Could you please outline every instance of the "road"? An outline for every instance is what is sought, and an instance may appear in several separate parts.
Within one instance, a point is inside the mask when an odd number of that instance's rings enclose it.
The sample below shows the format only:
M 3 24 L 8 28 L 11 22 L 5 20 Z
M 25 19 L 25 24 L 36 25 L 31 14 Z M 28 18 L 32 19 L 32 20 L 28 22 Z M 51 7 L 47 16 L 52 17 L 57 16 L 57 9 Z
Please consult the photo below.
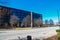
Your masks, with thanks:
M 34 28 L 30 30 L 1 30 L 0 33 L 0 40 L 5 40 L 14 39 L 18 39 L 18 37 L 23 38 L 27 36 L 27 35 L 31 35 L 33 39 L 34 38 L 47 38 L 53 36 L 57 34 L 56 31 L 56 29 L 59 29 L 59 27 L 46 27 L 44 28 Z

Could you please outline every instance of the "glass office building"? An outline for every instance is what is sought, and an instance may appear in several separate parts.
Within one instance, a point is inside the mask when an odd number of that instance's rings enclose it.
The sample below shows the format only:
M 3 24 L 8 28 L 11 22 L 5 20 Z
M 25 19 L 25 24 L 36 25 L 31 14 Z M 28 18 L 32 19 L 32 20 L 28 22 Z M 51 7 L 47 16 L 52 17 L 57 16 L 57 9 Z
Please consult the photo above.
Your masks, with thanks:
M 42 26 L 42 14 L 40 14 L 36 13 L 23 10 L 13 8 L 2 6 L 0 6 L 0 26 L 2 27 L 6 27 L 3 25 L 6 25 L 7 27 L 7 25 L 15 27 L 31 27 L 31 23 L 32 23 L 32 27 L 37 27 Z

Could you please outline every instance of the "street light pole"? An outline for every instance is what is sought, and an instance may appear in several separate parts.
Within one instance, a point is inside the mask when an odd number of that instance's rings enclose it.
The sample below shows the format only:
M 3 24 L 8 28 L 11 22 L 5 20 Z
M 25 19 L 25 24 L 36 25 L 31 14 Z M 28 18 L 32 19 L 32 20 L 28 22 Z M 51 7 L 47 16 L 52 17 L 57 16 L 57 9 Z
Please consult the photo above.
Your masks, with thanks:
M 58 19 L 58 27 L 59 25 L 59 12 L 57 8 Z
M 31 29 L 32 27 L 32 11 L 31 13 Z

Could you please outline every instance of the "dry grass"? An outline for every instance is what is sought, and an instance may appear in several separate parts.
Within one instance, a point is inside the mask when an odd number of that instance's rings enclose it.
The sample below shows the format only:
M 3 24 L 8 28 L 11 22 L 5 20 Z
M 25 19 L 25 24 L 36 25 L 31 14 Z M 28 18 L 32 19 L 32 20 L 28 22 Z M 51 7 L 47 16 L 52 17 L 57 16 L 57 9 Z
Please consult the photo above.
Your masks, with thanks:
M 13 28 L 13 30 L 31 30 L 31 28 Z
M 58 40 L 58 35 L 56 35 L 51 37 L 50 37 L 46 39 L 43 40 Z
M 59 40 L 60 40 L 60 34 L 58 32 L 58 34 L 49 38 L 43 40 L 58 40 L 59 37 Z

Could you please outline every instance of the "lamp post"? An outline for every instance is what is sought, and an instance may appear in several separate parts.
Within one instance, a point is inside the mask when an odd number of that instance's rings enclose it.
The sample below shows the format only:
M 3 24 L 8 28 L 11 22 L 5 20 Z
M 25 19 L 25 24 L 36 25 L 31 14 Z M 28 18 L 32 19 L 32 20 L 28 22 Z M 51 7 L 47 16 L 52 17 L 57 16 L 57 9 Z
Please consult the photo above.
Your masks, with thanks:
M 31 29 L 33 24 L 32 23 L 32 11 L 31 14 Z

